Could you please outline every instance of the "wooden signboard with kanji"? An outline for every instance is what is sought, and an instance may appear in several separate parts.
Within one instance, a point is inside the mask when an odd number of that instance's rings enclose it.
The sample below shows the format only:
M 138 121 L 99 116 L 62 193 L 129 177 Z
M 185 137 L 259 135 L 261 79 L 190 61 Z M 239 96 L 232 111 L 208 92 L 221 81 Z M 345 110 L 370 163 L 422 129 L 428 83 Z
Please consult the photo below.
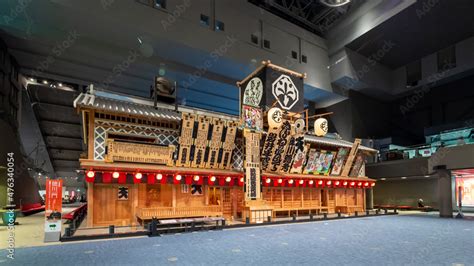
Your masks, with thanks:
M 211 138 L 209 142 L 209 153 L 207 161 L 205 165 L 205 168 L 218 168 L 218 164 L 217 162 L 219 151 L 222 145 L 222 138 L 223 132 L 225 125 L 225 121 L 221 119 L 215 118 L 214 118 L 212 122 L 212 133 Z
M 194 144 L 195 148 L 193 161 L 191 163 L 191 167 L 203 167 L 205 164 L 204 158 L 206 149 L 208 142 L 208 135 L 211 119 L 205 116 L 199 116 L 197 120 L 198 122 L 198 127 L 197 131 L 196 138 L 194 141 Z
M 175 166 L 183 166 L 185 167 L 190 165 L 190 158 L 191 148 L 193 144 L 193 139 L 194 123 L 196 119 L 196 116 L 192 114 L 183 113 L 182 120 L 181 135 L 179 139 L 180 146 L 179 150 L 178 159 Z
M 261 134 L 252 132 L 244 132 L 245 144 L 245 192 L 245 196 L 246 200 L 255 200 L 261 198 L 261 190 L 260 161 L 260 140 Z
M 224 137 L 225 137 L 222 147 L 222 159 L 219 165 L 220 170 L 221 169 L 229 169 L 232 167 L 231 163 L 232 157 L 232 153 L 235 147 L 235 139 L 237 130 L 238 122 L 233 121 L 229 121 L 225 124 L 227 125 Z
M 269 164 L 266 170 L 273 172 L 277 172 L 281 165 L 282 164 L 286 149 L 288 145 L 292 131 L 292 127 L 289 121 L 284 121 L 277 135 L 277 137 L 274 143 L 271 160 L 270 159 Z

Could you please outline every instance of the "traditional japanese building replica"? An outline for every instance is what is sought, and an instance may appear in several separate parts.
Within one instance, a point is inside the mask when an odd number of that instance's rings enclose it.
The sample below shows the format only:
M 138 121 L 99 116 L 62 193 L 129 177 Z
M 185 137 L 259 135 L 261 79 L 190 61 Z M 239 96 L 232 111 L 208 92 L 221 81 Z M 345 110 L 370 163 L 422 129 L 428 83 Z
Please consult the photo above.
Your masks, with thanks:
M 132 98 L 95 91 L 91 88 L 77 97 L 73 105 L 82 114 L 84 138 L 87 142 L 88 151 L 79 162 L 86 174 L 88 203 L 87 227 L 114 225 L 136 225 L 156 217 L 160 219 L 173 218 L 222 216 L 231 221 L 241 221 L 247 218 L 253 223 L 262 222 L 270 217 L 340 212 L 349 213 L 364 211 L 366 207 L 366 189 L 375 185 L 375 181 L 365 176 L 364 159 L 377 151 L 360 145 L 360 139 L 353 143 L 323 136 L 327 133 L 327 120 L 319 116 L 309 117 L 303 105 L 303 82 L 305 75 L 264 62 L 261 67 L 237 84 L 240 90 L 240 117 L 217 113 L 181 106 L 159 103 L 155 107 L 153 101 Z M 315 130 L 308 131 L 310 122 Z

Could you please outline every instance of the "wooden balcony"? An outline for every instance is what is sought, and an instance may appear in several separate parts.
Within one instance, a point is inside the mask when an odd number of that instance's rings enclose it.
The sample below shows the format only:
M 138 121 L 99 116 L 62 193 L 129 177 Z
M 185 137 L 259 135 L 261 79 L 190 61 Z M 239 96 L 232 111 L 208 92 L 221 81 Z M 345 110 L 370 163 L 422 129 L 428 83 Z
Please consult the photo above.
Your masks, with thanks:
M 141 220 L 149 220 L 156 216 L 159 219 L 175 218 L 200 217 L 223 216 L 222 206 L 215 205 L 211 206 L 198 206 L 174 207 L 165 207 L 143 208 L 137 208 L 137 217 Z

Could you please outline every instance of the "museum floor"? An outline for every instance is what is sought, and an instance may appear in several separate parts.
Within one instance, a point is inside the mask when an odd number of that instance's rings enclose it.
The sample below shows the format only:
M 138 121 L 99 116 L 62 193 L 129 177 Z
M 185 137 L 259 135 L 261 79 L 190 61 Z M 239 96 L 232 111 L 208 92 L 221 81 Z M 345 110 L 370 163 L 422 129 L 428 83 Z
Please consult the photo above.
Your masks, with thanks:
M 472 265 L 474 258 L 472 250 L 474 243 L 474 219 L 443 219 L 430 214 L 406 213 L 408 214 L 376 217 L 259 227 L 169 235 L 151 238 L 145 237 L 114 240 L 80 242 L 38 247 L 16 248 L 14 265 L 27 265 L 32 262 L 38 265 L 121 265 L 130 264 L 151 265 L 173 264 L 192 265 L 279 265 L 283 264 L 364 265 Z M 0 263 L 12 263 L 5 259 L 5 250 L 1 250 Z

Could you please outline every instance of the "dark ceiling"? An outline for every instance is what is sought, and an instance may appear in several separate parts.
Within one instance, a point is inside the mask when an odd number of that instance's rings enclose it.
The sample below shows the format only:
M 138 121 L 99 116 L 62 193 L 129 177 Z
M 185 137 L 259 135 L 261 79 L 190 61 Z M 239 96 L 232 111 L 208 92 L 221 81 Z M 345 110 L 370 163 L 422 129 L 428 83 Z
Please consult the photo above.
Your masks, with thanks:
M 379 62 L 392 68 L 398 68 L 416 60 L 450 46 L 460 41 L 468 38 L 474 35 L 474 1 L 470 0 L 440 0 L 436 1 L 418 1 L 395 16 L 369 31 L 347 45 L 347 47 L 367 57 L 374 55 L 383 48 L 385 42 L 391 41 L 396 45 L 381 58 Z
M 248 1 L 286 20 L 303 28 L 320 36 L 324 36 L 332 26 L 350 10 L 354 6 L 354 2 L 335 8 L 329 7 L 323 4 L 318 0 L 267 0 L 263 1 L 259 0 L 250 0 Z M 360 3 L 360 0 L 355 1 Z
M 61 177 L 72 176 L 76 176 L 75 170 L 79 168 L 79 160 L 80 154 L 84 152 L 84 146 L 82 136 L 81 116 L 73 109 L 73 102 L 79 92 L 60 89 L 55 89 L 42 85 L 34 85 L 30 84 L 28 87 L 28 94 L 46 146 L 52 164 L 56 175 Z

